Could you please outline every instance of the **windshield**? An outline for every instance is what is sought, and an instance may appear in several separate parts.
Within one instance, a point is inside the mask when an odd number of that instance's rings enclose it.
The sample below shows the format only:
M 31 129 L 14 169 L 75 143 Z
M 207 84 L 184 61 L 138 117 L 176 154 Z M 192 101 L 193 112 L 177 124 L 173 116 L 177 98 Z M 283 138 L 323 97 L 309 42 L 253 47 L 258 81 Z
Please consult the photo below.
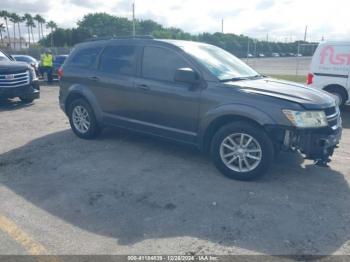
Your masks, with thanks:
M 22 56 L 14 56 L 15 60 L 17 61 L 28 62 L 26 63 L 36 62 L 35 59 L 31 58 L 32 57 Z
M 238 78 L 246 78 L 255 77 L 259 75 L 259 74 L 239 59 L 230 53 L 220 48 L 214 46 L 202 44 L 189 44 L 189 45 L 180 46 L 184 51 L 190 54 L 202 64 L 212 73 L 220 80 L 226 80 Z
M 0 61 L 11 61 L 1 50 L 0 52 Z
M 64 56 L 59 56 L 55 58 L 54 62 L 56 63 L 60 63 L 61 64 L 65 61 L 66 57 Z

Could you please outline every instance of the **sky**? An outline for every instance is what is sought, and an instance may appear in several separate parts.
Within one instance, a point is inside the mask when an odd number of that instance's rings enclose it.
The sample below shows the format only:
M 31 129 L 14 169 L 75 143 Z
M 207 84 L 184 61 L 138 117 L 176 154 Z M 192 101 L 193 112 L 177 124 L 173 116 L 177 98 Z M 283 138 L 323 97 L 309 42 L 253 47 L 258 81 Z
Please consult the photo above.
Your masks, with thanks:
M 319 41 L 323 38 L 329 40 L 350 40 L 350 25 L 349 20 L 350 0 L 335 0 L 331 1 L 317 0 L 215 0 L 135 0 L 136 19 L 152 19 L 168 27 L 172 26 L 180 28 L 189 33 L 216 32 L 221 31 L 221 20 L 224 19 L 224 33 L 242 34 L 262 40 L 277 41 L 292 41 L 303 39 L 306 25 L 308 26 L 307 41 Z M 133 0 L 1 0 L 0 8 L 22 14 L 26 12 L 40 14 L 47 20 L 53 20 L 61 27 L 68 28 L 75 27 L 77 22 L 87 13 L 98 12 L 104 12 L 132 19 L 132 7 Z

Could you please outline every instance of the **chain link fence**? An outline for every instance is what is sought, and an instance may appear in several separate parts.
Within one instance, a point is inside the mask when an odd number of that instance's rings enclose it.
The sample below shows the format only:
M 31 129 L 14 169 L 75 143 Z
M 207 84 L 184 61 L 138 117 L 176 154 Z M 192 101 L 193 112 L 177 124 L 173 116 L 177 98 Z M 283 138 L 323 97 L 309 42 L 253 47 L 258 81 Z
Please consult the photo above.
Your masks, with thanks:
M 6 49 L 2 49 L 7 53 L 13 55 L 17 54 L 28 55 L 29 55 L 37 59 L 38 60 L 40 60 L 40 56 L 48 49 L 52 51 L 53 55 L 65 55 L 70 53 L 72 49 L 71 47 L 55 47 L 51 48 L 37 47 L 32 47 L 30 48 L 19 50 Z

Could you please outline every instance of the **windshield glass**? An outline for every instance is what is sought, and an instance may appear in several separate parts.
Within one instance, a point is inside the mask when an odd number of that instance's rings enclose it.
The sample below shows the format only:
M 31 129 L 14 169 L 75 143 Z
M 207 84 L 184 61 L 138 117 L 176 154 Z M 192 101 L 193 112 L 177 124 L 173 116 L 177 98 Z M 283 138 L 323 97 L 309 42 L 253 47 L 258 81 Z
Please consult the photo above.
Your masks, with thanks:
M 0 52 L 0 61 L 11 61 L 1 50 Z
M 254 77 L 258 75 L 258 73 L 232 54 L 220 48 L 214 46 L 202 44 L 189 44 L 180 47 L 185 51 L 190 54 L 202 64 L 212 73 L 220 80 L 224 80 L 238 78 L 245 78 Z
M 65 56 L 57 56 L 54 61 L 56 63 L 60 63 L 60 64 L 64 62 L 66 58 Z
M 25 56 L 14 56 L 15 60 L 17 61 L 28 62 L 26 63 L 36 62 L 33 58 Z

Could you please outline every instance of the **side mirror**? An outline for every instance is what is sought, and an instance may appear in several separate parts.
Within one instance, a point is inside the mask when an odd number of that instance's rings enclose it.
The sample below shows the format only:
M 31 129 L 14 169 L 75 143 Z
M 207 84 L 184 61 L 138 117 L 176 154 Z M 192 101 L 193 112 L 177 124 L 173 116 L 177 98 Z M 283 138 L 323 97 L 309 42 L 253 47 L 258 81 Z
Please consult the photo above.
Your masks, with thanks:
M 180 68 L 176 70 L 174 80 L 177 82 L 181 82 L 191 84 L 198 84 L 199 82 L 199 77 L 198 73 L 197 73 L 190 68 Z

